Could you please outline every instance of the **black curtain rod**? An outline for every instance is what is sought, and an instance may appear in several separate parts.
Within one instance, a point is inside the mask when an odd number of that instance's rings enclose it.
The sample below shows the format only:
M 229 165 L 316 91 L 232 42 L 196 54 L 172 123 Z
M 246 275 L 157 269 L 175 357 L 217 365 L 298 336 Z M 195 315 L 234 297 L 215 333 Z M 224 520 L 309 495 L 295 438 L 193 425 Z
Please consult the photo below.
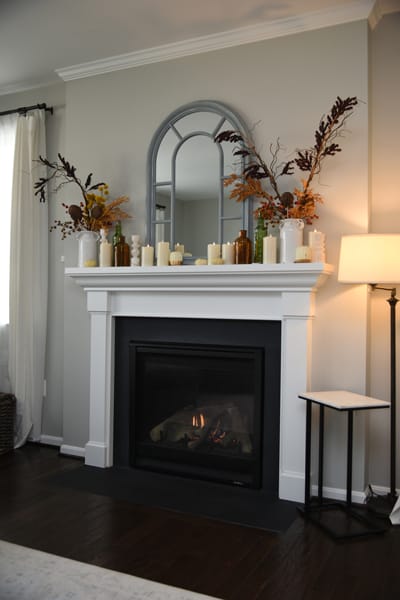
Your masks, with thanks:
M 0 111 L 0 116 L 18 113 L 18 114 L 22 115 L 26 115 L 27 112 L 36 109 L 43 109 L 50 112 L 50 114 L 53 114 L 53 107 L 47 107 L 46 103 L 40 103 L 42 104 L 38 104 L 26 107 L 22 107 L 1 112 Z

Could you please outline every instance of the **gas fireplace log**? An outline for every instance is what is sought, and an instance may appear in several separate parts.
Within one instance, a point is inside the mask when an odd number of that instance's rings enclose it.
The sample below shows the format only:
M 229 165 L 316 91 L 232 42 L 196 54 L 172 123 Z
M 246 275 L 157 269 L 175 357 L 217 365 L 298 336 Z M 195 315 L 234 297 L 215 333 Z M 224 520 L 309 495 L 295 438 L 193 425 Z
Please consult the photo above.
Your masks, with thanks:
M 238 407 L 234 405 L 213 405 L 196 407 L 190 406 L 178 411 L 150 430 L 150 437 L 153 442 L 186 443 L 187 448 L 193 450 L 204 444 L 208 444 L 226 449 L 238 447 L 245 454 L 251 454 L 253 449 L 250 435 L 244 419 Z

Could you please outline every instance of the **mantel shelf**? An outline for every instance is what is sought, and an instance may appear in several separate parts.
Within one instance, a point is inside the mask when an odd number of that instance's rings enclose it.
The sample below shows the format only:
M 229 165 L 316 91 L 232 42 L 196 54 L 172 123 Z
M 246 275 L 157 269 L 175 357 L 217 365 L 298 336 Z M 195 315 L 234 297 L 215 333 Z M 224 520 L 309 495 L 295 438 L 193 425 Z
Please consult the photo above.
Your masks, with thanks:
M 322 263 L 294 263 L 290 264 L 262 264 L 197 266 L 193 265 L 161 267 L 66 268 L 65 275 L 74 279 L 76 283 L 86 289 L 93 288 L 107 290 L 119 289 L 123 288 L 128 289 L 194 289 L 206 288 L 223 289 L 271 290 L 271 291 L 296 289 L 303 290 L 311 290 L 318 289 L 333 272 L 335 268 L 331 265 Z

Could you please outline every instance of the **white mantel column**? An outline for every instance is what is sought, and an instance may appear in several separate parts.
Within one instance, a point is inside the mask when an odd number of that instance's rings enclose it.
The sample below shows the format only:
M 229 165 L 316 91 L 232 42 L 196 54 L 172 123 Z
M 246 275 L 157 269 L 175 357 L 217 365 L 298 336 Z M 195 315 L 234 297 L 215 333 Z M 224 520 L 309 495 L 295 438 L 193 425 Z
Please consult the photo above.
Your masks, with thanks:
M 280 446 L 279 498 L 303 502 L 304 497 L 305 445 L 305 406 L 298 400 L 298 395 L 303 390 L 308 390 L 311 370 L 312 323 L 315 311 L 315 293 L 286 292 L 282 293 L 282 314 L 281 353 L 282 357 L 281 374 Z
M 107 291 L 87 290 L 87 308 L 90 315 L 90 350 L 91 354 L 90 369 L 90 411 L 89 440 L 85 447 L 85 464 L 100 467 L 107 467 L 112 466 L 113 428 L 113 402 L 111 396 L 113 392 L 114 336 L 113 320 L 111 313 L 111 294 Z

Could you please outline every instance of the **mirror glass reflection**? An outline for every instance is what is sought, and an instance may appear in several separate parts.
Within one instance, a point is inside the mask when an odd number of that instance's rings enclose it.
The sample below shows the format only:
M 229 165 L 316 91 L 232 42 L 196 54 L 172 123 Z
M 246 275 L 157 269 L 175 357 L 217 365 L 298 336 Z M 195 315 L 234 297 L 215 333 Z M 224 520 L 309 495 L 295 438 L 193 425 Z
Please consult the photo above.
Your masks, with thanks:
M 184 245 L 187 263 L 196 258 L 207 256 L 207 244 L 214 242 L 219 243 L 232 242 L 237 236 L 240 229 L 251 229 L 248 203 L 237 203 L 229 198 L 229 189 L 224 187 L 224 179 L 234 172 L 242 172 L 243 160 L 233 155 L 235 148 L 233 144 L 219 144 L 214 141 L 215 136 L 222 131 L 229 129 L 238 129 L 247 135 L 243 124 L 232 111 L 219 103 L 208 101 L 200 101 L 178 109 L 163 122 L 154 136 L 149 150 L 148 167 L 148 228 L 149 232 L 148 243 L 157 247 L 158 241 L 168 241 L 172 251 L 177 243 Z

